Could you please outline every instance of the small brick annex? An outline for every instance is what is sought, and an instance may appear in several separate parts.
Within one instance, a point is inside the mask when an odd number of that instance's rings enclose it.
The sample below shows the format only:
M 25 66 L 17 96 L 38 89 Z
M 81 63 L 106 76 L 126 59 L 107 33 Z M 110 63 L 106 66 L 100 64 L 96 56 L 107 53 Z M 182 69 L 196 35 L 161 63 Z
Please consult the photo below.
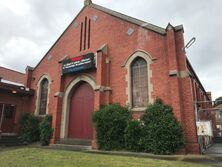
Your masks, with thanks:
M 30 97 L 25 110 L 39 115 L 40 107 L 40 87 L 42 81 L 47 79 L 48 89 L 46 104 L 46 114 L 52 114 L 54 132 L 51 143 L 55 143 L 58 140 L 69 137 L 69 126 L 74 126 L 69 118 L 72 106 L 73 96 L 82 83 L 88 83 L 94 92 L 93 103 L 94 112 L 102 105 L 113 103 L 119 103 L 122 105 L 129 105 L 132 109 L 134 118 L 137 119 L 142 115 L 145 109 L 144 107 L 132 107 L 132 98 L 131 65 L 134 60 L 139 57 L 144 59 L 147 63 L 148 103 L 152 103 L 157 97 L 162 99 L 165 103 L 172 106 L 175 117 L 181 124 L 184 130 L 184 134 L 186 139 L 185 153 L 200 153 L 197 134 L 195 115 L 194 101 L 199 100 L 210 100 L 210 95 L 206 92 L 194 71 L 183 50 L 184 46 L 184 30 L 182 25 L 173 27 L 170 23 L 165 29 L 119 13 L 92 3 L 90 0 L 84 2 L 83 8 L 34 69 L 29 67 L 26 70 L 24 85 L 28 88 L 35 91 L 34 95 Z M 96 69 L 74 73 L 62 75 L 62 65 L 65 60 L 87 54 L 94 53 L 96 61 Z M 92 135 L 92 147 L 96 148 L 95 128 Z M 85 117 L 81 113 L 77 116 Z M 88 104 L 82 103 L 82 107 Z

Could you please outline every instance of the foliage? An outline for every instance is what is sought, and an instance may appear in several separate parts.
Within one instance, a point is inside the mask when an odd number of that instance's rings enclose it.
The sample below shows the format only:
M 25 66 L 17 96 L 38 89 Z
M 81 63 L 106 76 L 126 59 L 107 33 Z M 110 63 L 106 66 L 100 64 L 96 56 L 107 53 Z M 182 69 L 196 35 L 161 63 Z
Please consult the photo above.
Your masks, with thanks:
M 218 105 L 222 104 L 222 97 L 219 97 L 215 99 L 214 107 L 218 106 Z
M 159 98 L 153 103 L 155 104 L 150 104 L 140 120 L 133 120 L 131 116 L 130 112 L 126 107 L 122 107 L 118 104 L 114 104 L 101 107 L 99 111 L 93 113 L 93 121 L 96 126 L 97 136 L 97 140 L 99 149 L 110 150 L 126 149 L 131 151 L 142 152 L 147 152 L 157 154 L 171 154 L 184 145 L 184 141 L 182 128 L 175 118 L 173 114 L 171 106 L 165 105 Z
M 19 124 L 19 134 L 23 140 L 24 141 L 28 143 L 34 142 L 39 140 L 39 119 L 37 117 L 30 113 L 23 113 L 20 115 Z
M 157 154 L 171 154 L 175 152 L 179 147 L 183 146 L 184 142 L 183 133 L 181 125 L 178 123 L 173 114 L 172 109 L 170 106 L 163 104 L 162 100 L 158 99 L 153 103 L 155 104 L 150 104 L 141 119 L 144 125 L 142 129 L 143 133 L 142 139 L 142 145 L 145 152 L 151 152 Z
M 44 146 L 49 145 L 50 141 L 51 138 L 53 133 L 52 122 L 52 116 L 50 115 L 46 115 L 43 120 L 40 124 L 40 138 L 41 146 L 42 144 Z
M 135 151 L 138 152 L 143 150 L 141 143 L 141 138 L 143 134 L 142 133 L 142 128 L 141 121 L 137 120 L 133 120 L 129 121 L 129 122 L 125 132 L 125 139 L 126 149 L 131 151 Z
M 102 107 L 97 111 L 93 113 L 93 121 L 95 124 L 96 129 L 97 133 L 97 141 L 99 149 L 106 150 L 116 150 L 123 149 L 125 146 L 124 133 L 127 126 L 128 121 L 131 119 L 131 115 L 127 108 L 126 107 L 122 107 L 118 104 L 110 104 L 112 105 L 107 105 Z

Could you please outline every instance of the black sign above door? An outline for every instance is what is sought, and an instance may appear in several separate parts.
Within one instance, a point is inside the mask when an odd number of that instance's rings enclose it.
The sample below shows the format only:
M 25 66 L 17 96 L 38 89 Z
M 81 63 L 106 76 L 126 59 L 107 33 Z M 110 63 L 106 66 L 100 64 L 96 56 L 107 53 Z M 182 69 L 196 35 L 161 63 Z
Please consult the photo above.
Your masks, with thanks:
M 72 58 L 68 59 L 63 61 L 62 66 L 62 74 L 76 73 L 81 72 L 86 70 L 95 69 L 96 67 L 94 58 L 94 56 L 95 58 L 94 53 L 88 53 L 88 54 Z

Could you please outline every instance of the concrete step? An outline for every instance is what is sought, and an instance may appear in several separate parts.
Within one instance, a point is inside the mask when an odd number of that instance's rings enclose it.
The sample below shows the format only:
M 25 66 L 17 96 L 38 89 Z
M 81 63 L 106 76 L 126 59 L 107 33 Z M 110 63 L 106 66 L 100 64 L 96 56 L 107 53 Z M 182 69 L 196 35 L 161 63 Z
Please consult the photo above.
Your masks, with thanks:
M 91 140 L 81 139 L 72 139 L 66 138 L 68 139 L 61 139 L 58 141 L 56 141 L 56 144 L 60 144 L 73 145 L 80 145 L 87 146 L 91 146 Z
M 0 146 L 19 146 L 24 144 L 23 140 L 18 136 L 15 134 L 2 134 L 0 138 Z
M 18 137 L 18 135 L 13 133 L 14 134 L 10 134 L 2 133 L 1 135 L 1 139 L 8 139 Z
M 49 146 L 50 148 L 55 149 L 63 150 L 76 151 L 80 151 L 91 150 L 91 146 L 78 145 L 74 145 L 62 144 L 53 144 Z
M 0 143 L 0 147 L 3 147 L 1 146 L 5 147 L 18 146 L 23 146 L 27 144 L 24 143 Z
M 8 142 L 0 142 L 0 146 L 17 146 L 24 145 L 24 143 L 19 141 L 15 141 L 11 142 L 12 141 Z

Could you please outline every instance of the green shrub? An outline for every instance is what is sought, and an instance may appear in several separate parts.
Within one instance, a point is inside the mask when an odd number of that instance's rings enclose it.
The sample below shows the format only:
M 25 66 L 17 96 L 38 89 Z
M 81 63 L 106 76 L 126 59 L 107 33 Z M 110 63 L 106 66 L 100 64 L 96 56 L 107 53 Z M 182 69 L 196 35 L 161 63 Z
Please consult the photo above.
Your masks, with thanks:
M 50 141 L 51 138 L 53 133 L 52 122 L 52 116 L 50 115 L 46 115 L 40 124 L 40 139 L 41 145 L 45 146 L 48 145 L 49 145 Z
M 144 125 L 142 128 L 143 134 L 142 138 L 142 142 L 143 148 L 145 152 L 151 152 L 157 154 L 171 154 L 175 152 L 179 147 L 183 146 L 184 142 L 183 134 L 181 125 L 178 123 L 173 114 L 172 109 L 170 106 L 163 104 L 163 102 L 159 99 L 157 100 L 156 100 L 154 104 L 149 105 L 147 109 L 141 119 Z
M 143 134 L 142 133 L 142 128 L 141 121 L 137 120 L 133 120 L 129 121 L 129 122 L 125 132 L 125 139 L 126 149 L 131 151 L 135 151 L 138 152 L 143 150 L 141 143 L 141 138 Z
M 107 105 L 102 107 L 97 111 L 93 113 L 93 121 L 95 124 L 97 137 L 97 141 L 99 149 L 108 150 L 116 150 L 123 149 L 125 146 L 124 133 L 127 126 L 128 121 L 131 119 L 131 115 L 129 111 L 126 107 L 122 107 L 118 104 L 110 104 L 112 105 Z
M 39 119 L 37 117 L 30 113 L 22 113 L 19 120 L 19 134 L 20 136 L 23 140 L 24 141 L 28 143 L 33 143 L 31 142 L 39 141 Z
M 131 113 L 126 107 L 122 107 L 118 104 L 114 104 L 101 107 L 99 111 L 93 113 L 93 121 L 96 127 L 98 148 L 105 150 L 115 150 L 126 149 L 131 151 L 142 152 L 147 152 L 157 154 L 171 154 L 184 145 L 184 141 L 182 128 L 175 118 L 173 114 L 171 106 L 166 105 L 159 99 L 157 99 L 154 104 L 149 105 L 143 116 L 142 115 L 141 120 L 132 120 Z

